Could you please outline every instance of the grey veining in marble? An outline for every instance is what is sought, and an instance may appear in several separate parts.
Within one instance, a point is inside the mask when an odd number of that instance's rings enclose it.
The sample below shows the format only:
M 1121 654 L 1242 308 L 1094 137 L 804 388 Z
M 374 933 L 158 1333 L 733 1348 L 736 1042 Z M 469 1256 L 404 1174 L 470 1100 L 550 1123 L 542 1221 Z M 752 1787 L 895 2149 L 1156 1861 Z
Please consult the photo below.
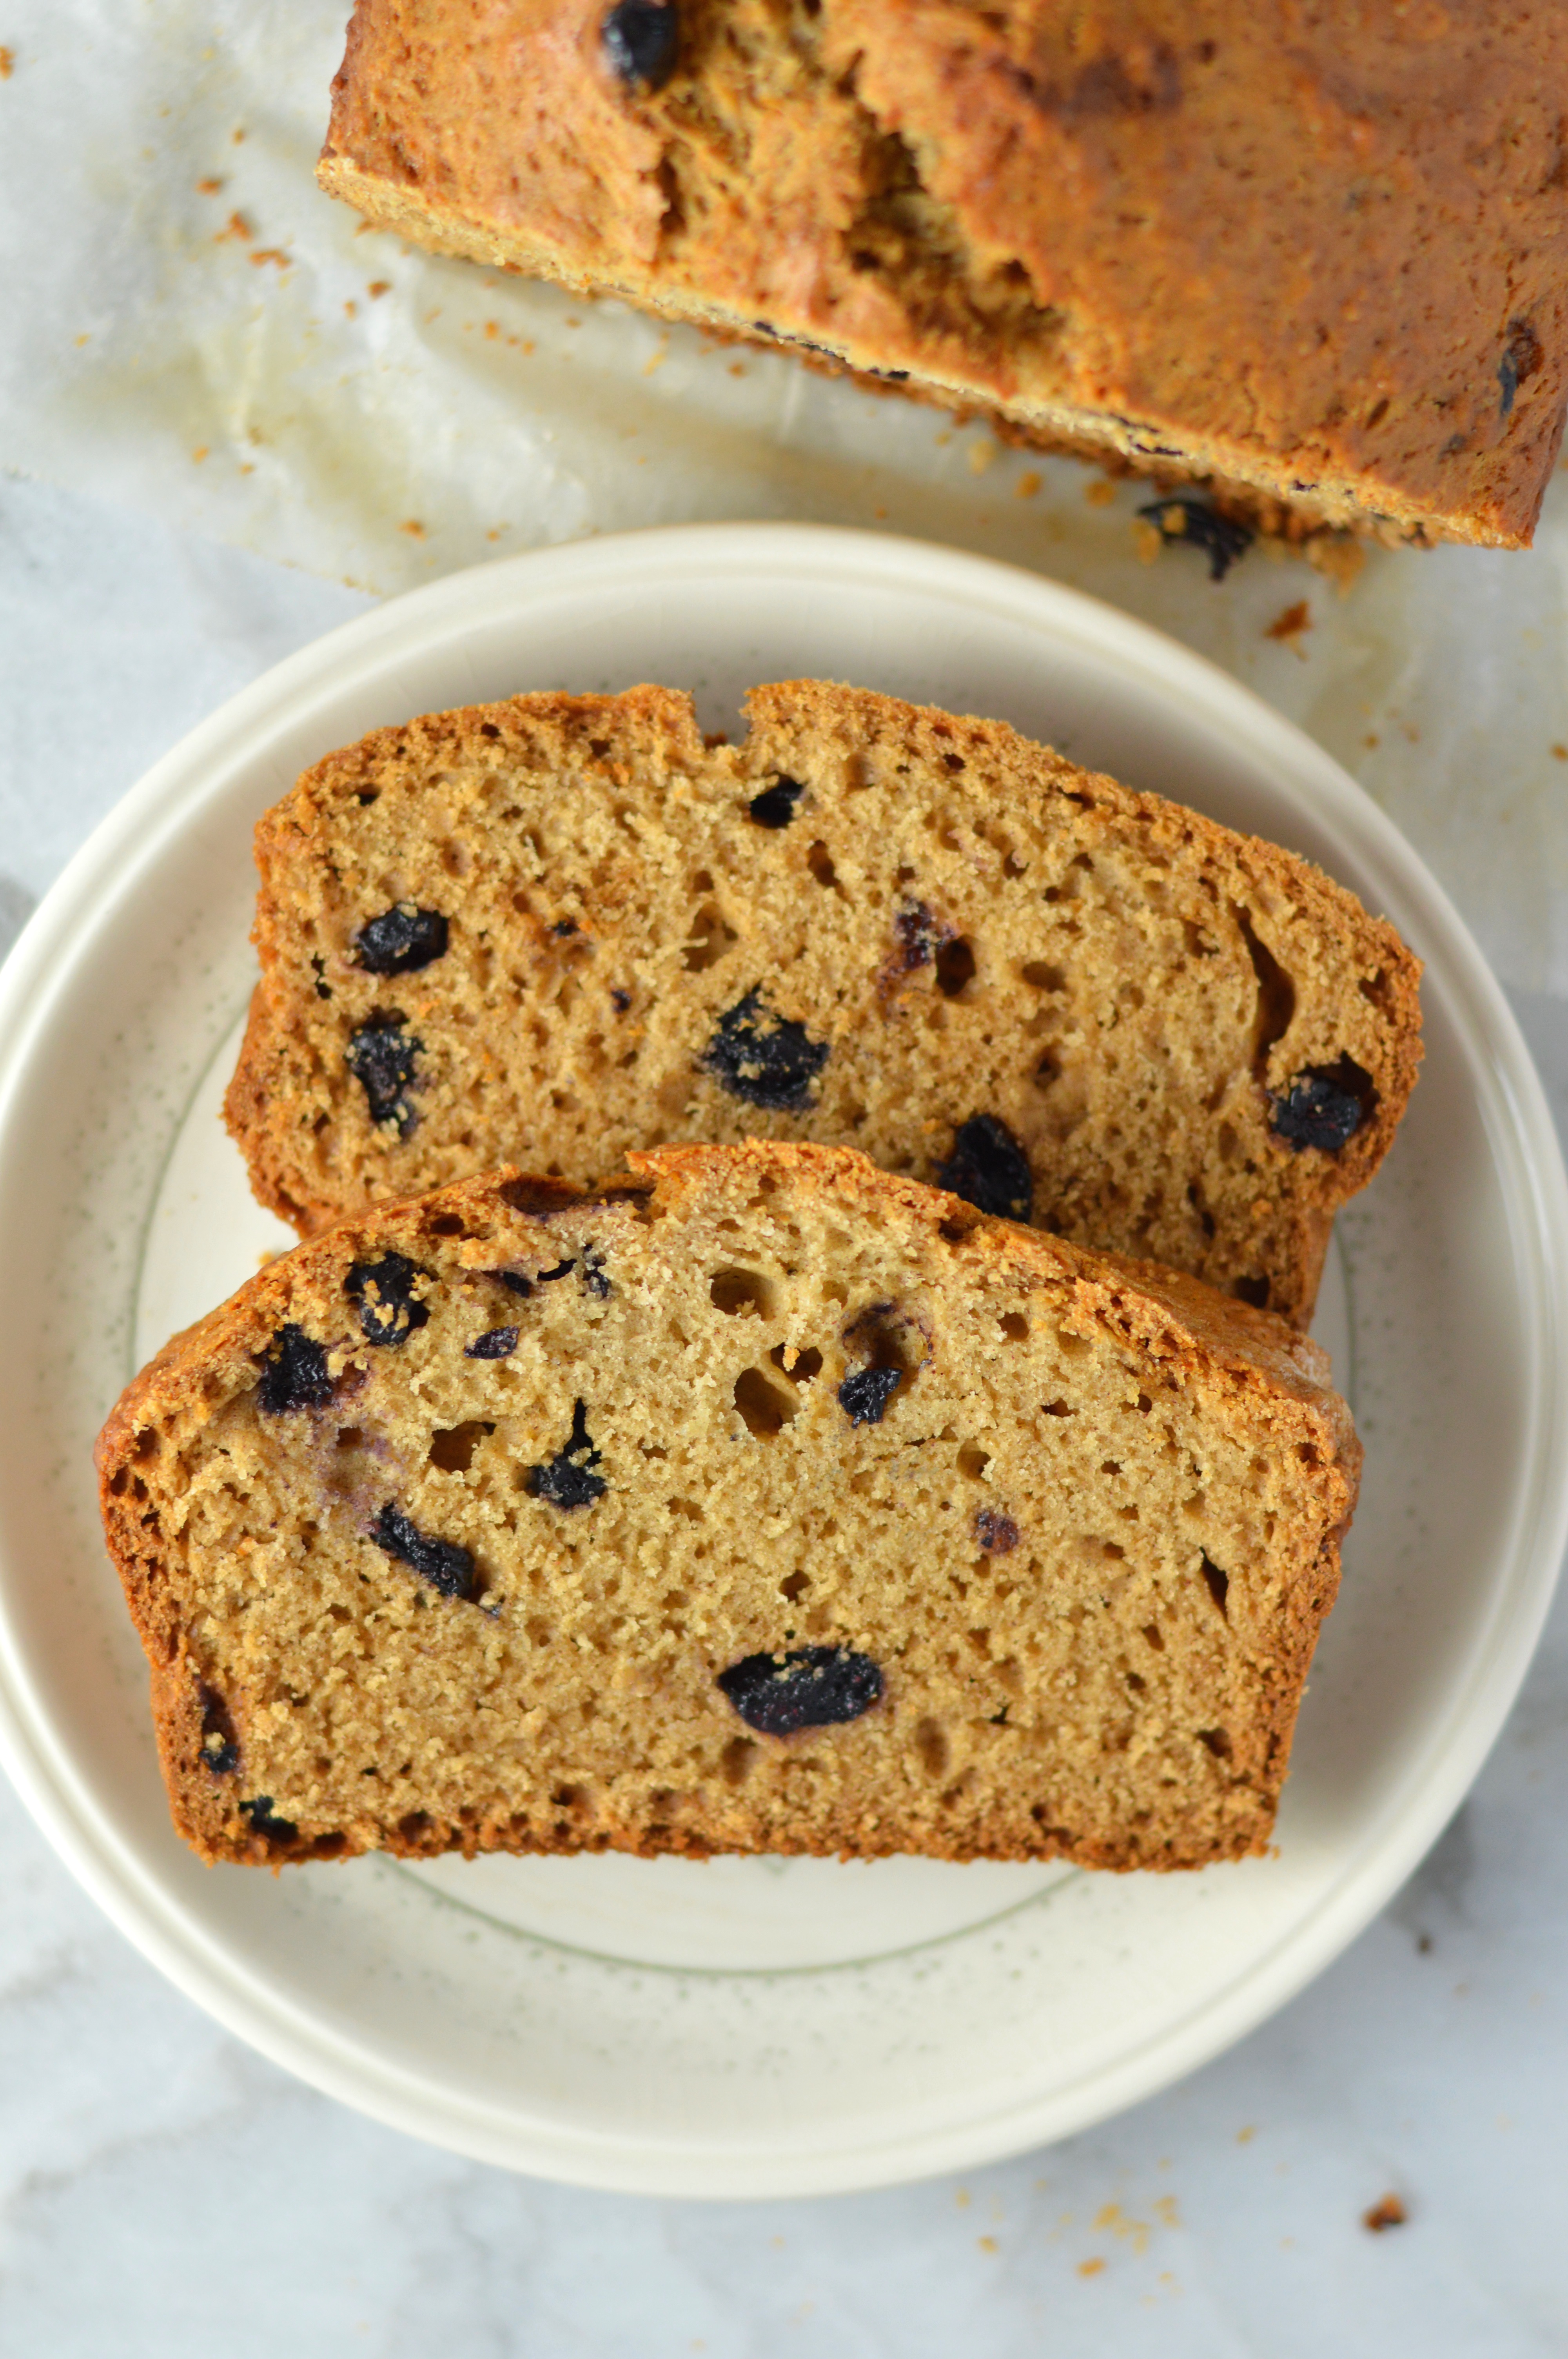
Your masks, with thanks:
M 1561 2224 L 1568 2065 L 1568 1603 L 1560 1602 L 1523 1695 L 1473 1795 L 1425 1864 L 1363 1939 L 1287 2011 L 1186 2084 L 1065 2146 L 957 2180 L 833 2201 L 722 2207 L 598 2196 L 518 2180 L 428 2149 L 318 2098 L 226 2037 L 136 1957 L 70 1879 L 7 1791 L 0 1808 L 0 2359 L 418 2358 L 449 2348 L 466 2359 L 1545 2359 L 1568 2348 L 1568 2257 Z M 354 594 L 52 490 L 0 481 L 0 947 L 93 822 L 155 757 L 232 688 L 364 603 Z M 1563 1126 L 1568 1126 L 1568 1009 L 1555 1000 L 1515 999 Z M 1408 2209 L 1407 2223 L 1374 2235 L 1361 2215 L 1391 2191 Z

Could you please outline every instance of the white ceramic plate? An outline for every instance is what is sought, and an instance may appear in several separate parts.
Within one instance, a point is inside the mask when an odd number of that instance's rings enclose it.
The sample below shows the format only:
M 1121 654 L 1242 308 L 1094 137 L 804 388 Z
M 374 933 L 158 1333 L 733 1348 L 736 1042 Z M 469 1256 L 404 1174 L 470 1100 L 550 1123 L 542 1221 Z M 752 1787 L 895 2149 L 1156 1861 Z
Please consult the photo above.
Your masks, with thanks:
M 0 982 L 0 1746 L 13 1776 L 67 1862 L 143 1951 L 230 2027 L 315 2084 L 403 2128 L 485 2159 L 588 2183 L 673 2194 L 827 2192 L 967 2166 L 1077 2129 L 1191 2070 L 1281 2005 L 1351 1939 L 1417 1861 L 1472 1778 L 1518 1688 L 1547 1605 L 1568 1522 L 1567 1193 L 1546 1106 L 1508 1010 L 1451 908 L 1408 848 L 1334 762 L 1231 679 L 1134 622 L 1035 577 L 910 542 L 811 527 L 737 526 L 650 532 L 511 560 L 400 599 L 286 662 L 195 732 L 114 811 L 47 897 Z M 728 725 L 751 682 L 819 672 L 1011 722 L 1082 759 L 1306 852 L 1392 919 L 1426 960 L 1427 1066 L 1386 1171 L 1344 1218 L 1324 1317 L 1368 1450 L 1361 1507 L 1304 1710 L 1274 1858 L 1187 1877 L 1101 1877 L 1058 1869 L 908 1862 L 365 1861 L 270 1875 L 200 1866 L 169 1832 L 146 1712 L 145 1670 L 98 1535 L 89 1456 L 95 1428 L 143 1355 L 241 1280 L 284 1234 L 252 1205 L 215 1113 L 249 985 L 250 823 L 308 761 L 371 728 L 434 708 L 530 688 L 612 689 L 645 679 L 694 687 L 706 727 Z

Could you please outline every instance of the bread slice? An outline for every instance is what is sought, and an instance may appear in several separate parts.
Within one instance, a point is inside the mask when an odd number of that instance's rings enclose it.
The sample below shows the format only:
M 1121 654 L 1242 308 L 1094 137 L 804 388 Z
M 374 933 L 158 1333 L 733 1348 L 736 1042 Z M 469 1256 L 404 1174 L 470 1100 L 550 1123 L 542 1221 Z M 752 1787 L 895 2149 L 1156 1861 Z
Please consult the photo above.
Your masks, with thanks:
M 260 1199 L 307 1233 L 338 1216 L 509 1161 L 581 1181 L 649 1143 L 762 1136 L 859 1146 L 878 1162 L 1078 1241 L 1162 1260 L 1305 1324 L 1336 1208 L 1371 1177 L 1392 1138 L 1418 1067 L 1418 965 L 1392 930 L 1303 860 L 1076 768 L 998 723 L 959 718 L 817 681 L 754 690 L 744 745 L 705 746 L 687 698 L 644 687 L 614 698 L 534 695 L 386 729 L 318 765 L 258 826 L 260 982 L 227 1113 Z
M 99 1443 L 105 1530 L 151 1663 L 155 1716 L 177 1826 L 207 1859 L 278 1861 L 384 1850 L 899 1853 L 1175 1868 L 1258 1852 L 1269 1839 L 1300 1696 L 1355 1500 L 1359 1449 L 1320 1351 L 1281 1322 L 1158 1269 L 1093 1257 L 835 1149 L 761 1143 L 635 1155 L 633 1177 L 584 1191 L 503 1171 L 346 1223 L 280 1260 L 162 1353 L 123 1397 Z
M 1284 0 L 357 0 L 319 174 L 324 187 L 399 237 L 803 354 L 812 364 L 993 419 L 1011 436 L 1211 490 L 1279 532 L 1346 527 L 1389 538 L 1527 544 L 1554 462 L 1568 395 L 1568 209 L 1563 202 L 1568 9 L 1484 0 L 1436 16 L 1395 7 L 1303 9 Z M 1174 509 L 1218 564 L 1238 541 L 1207 501 Z

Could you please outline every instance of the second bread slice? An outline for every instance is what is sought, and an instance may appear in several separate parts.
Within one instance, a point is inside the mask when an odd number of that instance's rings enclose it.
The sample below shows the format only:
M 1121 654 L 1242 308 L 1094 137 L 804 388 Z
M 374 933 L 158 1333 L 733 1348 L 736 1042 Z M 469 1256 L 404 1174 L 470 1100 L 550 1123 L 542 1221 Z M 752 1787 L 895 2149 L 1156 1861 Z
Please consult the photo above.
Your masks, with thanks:
M 880 1164 L 1084 1244 L 1156 1258 L 1303 1324 L 1310 1316 L 1334 1211 L 1371 1177 L 1392 1138 L 1419 1062 L 1418 964 L 1390 928 L 1304 860 L 1073 766 L 997 722 L 957 718 L 861 690 L 804 680 L 753 690 L 743 745 L 706 745 L 687 697 L 644 687 L 614 698 L 535 694 L 383 730 L 318 765 L 258 827 L 260 986 L 227 1111 L 260 1198 L 301 1229 L 509 1160 L 580 1181 L 649 1142 L 767 1136 L 858 1146 Z

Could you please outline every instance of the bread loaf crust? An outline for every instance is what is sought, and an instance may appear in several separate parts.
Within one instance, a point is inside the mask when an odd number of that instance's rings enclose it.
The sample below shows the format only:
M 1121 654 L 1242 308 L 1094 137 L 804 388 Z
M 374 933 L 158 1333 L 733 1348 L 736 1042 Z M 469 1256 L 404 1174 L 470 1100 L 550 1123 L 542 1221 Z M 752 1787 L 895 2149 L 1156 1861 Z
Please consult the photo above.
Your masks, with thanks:
M 323 185 L 383 226 L 438 249 L 609 293 L 730 335 L 792 345 L 814 364 L 995 418 L 1010 434 L 1174 481 L 1197 479 L 1283 532 L 1348 527 L 1390 538 L 1527 546 L 1560 443 L 1568 385 L 1568 246 L 1560 93 L 1568 83 L 1568 19 L 1559 8 L 1476 0 L 1435 39 L 1401 12 L 1226 0 L 1108 0 L 1087 18 L 1065 0 L 680 0 L 681 54 L 661 87 L 623 86 L 606 62 L 602 0 L 509 0 L 479 17 L 454 0 L 358 0 L 319 173 Z

